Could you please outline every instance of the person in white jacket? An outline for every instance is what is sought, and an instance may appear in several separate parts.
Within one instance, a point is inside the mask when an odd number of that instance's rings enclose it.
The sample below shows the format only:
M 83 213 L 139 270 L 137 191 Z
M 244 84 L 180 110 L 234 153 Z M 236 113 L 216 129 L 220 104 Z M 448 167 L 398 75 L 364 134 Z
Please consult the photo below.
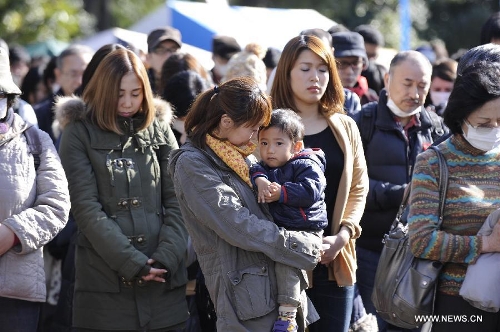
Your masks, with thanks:
M 46 298 L 45 276 L 42 249 L 64 226 L 68 217 L 70 207 L 67 181 L 57 153 L 50 137 L 45 133 L 29 124 L 13 111 L 12 106 L 21 91 L 14 83 L 9 68 L 9 59 L 6 51 L 0 47 L 0 262 L 0 330 L 5 331 L 36 331 L 41 304 Z M 33 149 L 35 145 L 39 147 L 36 153 Z

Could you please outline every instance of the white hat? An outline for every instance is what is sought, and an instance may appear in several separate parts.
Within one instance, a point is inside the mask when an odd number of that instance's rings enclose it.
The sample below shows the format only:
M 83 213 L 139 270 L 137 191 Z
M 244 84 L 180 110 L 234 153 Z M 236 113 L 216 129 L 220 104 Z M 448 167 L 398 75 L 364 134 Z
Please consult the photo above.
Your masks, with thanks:
M 8 52 L 4 49 L 0 47 L 0 92 L 3 92 L 5 94 L 15 94 L 20 95 L 21 91 L 18 87 L 14 82 L 11 75 L 9 57 Z

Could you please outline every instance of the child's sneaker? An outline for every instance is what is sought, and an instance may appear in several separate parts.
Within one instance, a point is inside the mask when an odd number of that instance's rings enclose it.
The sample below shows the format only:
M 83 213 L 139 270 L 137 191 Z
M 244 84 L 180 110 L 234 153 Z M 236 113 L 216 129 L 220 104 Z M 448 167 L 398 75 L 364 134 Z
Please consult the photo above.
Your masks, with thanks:
M 378 330 L 378 326 L 376 316 L 371 314 L 366 314 L 350 326 L 349 331 L 350 332 L 377 332 Z
M 290 318 L 283 318 L 286 320 L 282 320 L 281 321 L 282 317 L 279 317 L 274 324 L 272 331 L 273 332 L 297 332 L 297 325 L 295 321 L 295 319 L 291 320 L 288 319 Z

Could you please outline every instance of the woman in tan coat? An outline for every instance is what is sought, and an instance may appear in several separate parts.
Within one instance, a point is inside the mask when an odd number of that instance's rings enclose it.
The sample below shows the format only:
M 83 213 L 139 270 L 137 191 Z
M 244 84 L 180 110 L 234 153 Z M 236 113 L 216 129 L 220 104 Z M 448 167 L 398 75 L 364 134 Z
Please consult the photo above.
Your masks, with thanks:
M 284 48 L 277 69 L 271 92 L 274 108 L 291 108 L 300 115 L 305 126 L 306 133 L 304 140 L 306 147 L 322 149 L 326 155 L 327 164 L 325 173 L 327 184 L 325 195 L 329 224 L 324 233 L 323 243 L 331 245 L 329 249 L 325 250 L 318 265 L 313 272 L 312 287 L 307 291 L 320 316 L 320 320 L 308 327 L 310 332 L 321 331 L 347 331 L 351 316 L 356 268 L 355 239 L 360 235 L 359 221 L 362 215 L 368 190 L 368 178 L 360 134 L 354 121 L 343 112 L 344 92 L 338 75 L 332 51 L 320 39 L 314 36 L 301 35 L 291 39 Z

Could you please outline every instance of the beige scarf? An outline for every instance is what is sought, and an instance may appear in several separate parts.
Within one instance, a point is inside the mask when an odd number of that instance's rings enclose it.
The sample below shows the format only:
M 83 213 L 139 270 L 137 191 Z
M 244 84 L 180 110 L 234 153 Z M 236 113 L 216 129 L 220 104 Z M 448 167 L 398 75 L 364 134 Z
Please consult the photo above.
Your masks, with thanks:
M 234 145 L 228 141 L 223 141 L 207 134 L 206 139 L 207 144 L 225 164 L 231 168 L 242 179 L 251 187 L 252 187 L 249 174 L 249 167 L 245 160 L 246 157 L 252 153 L 256 148 L 256 144 L 250 141 L 246 145 L 239 147 Z

